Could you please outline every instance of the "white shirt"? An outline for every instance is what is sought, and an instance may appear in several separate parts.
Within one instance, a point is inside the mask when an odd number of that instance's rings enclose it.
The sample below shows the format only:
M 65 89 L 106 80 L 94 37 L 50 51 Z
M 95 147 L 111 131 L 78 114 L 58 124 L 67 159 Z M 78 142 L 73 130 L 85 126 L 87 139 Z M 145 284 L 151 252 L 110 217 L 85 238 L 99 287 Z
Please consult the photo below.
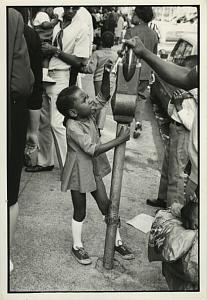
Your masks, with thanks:
M 182 105 L 183 109 L 178 112 L 175 107 L 170 101 L 168 105 L 168 113 L 171 118 L 175 121 L 182 124 L 190 131 L 192 128 L 192 126 L 194 118 L 197 108 L 197 89 L 194 89 L 189 92 L 192 94 L 192 98 L 187 99 L 185 100 L 184 98 Z
M 63 36 L 62 41 L 63 47 L 62 51 L 68 54 L 74 55 L 78 57 L 89 58 L 89 40 L 88 29 L 85 25 L 84 23 L 76 22 L 76 15 L 75 15 L 70 25 L 63 29 Z M 66 70 L 70 68 L 70 67 L 71 66 L 64 62 L 60 59 L 53 56 L 50 61 L 49 66 L 49 70 Z M 54 28 L 53 33 L 53 43 L 57 34 L 60 30 L 61 30 L 59 22 Z
M 44 12 L 38 12 L 33 22 L 34 27 L 35 26 L 38 26 L 45 22 L 50 22 L 50 19 L 48 14 Z
M 89 38 L 90 42 L 90 47 L 89 51 L 90 55 L 92 54 L 93 38 L 94 37 L 93 28 L 92 16 L 91 15 L 87 9 L 83 7 L 80 7 L 75 16 L 75 20 L 76 22 L 78 18 L 80 23 L 80 21 L 81 21 L 85 23 L 87 25 L 88 29 Z
M 198 184 L 198 114 L 197 110 L 196 110 L 191 132 L 190 131 L 189 145 L 188 149 L 190 161 L 191 161 L 191 171 L 190 178 L 194 183 Z

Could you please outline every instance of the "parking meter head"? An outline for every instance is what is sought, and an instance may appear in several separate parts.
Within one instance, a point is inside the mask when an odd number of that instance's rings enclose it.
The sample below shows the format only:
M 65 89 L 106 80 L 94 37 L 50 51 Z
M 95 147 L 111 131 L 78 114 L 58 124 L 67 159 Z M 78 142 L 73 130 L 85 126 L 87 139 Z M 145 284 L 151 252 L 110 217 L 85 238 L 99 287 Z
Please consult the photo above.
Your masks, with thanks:
M 124 68 L 122 61 L 118 65 L 117 72 L 116 85 L 116 89 L 114 94 L 111 100 L 111 103 L 114 120 L 119 123 L 124 124 L 130 124 L 132 121 L 134 117 L 135 108 L 136 104 L 137 92 L 139 80 L 141 66 L 140 64 L 136 64 L 135 66 L 135 70 L 131 79 L 128 81 L 125 80 L 123 68 Z
M 131 80 L 134 75 L 136 70 L 137 58 L 133 51 L 133 49 L 127 47 L 123 60 L 123 73 L 124 77 L 127 82 Z

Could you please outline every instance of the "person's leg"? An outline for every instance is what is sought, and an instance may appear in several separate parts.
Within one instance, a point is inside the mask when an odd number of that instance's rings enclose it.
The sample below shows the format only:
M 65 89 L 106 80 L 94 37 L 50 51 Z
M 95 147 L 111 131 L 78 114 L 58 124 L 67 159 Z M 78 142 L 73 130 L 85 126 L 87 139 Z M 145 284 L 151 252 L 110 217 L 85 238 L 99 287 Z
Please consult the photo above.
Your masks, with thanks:
M 86 214 L 86 195 L 85 193 L 81 193 L 78 191 L 73 191 L 72 189 L 71 193 L 74 211 L 73 213 L 72 226 L 73 246 L 74 248 L 79 247 L 83 247 L 82 240 L 81 241 L 82 229 L 83 221 L 84 221 Z
M 161 173 L 160 183 L 159 185 L 158 198 L 161 199 L 166 202 L 167 201 L 167 197 L 168 181 L 169 163 L 169 158 L 170 144 L 171 143 L 167 142 L 164 154 L 164 156 Z
M 110 201 L 107 195 L 106 191 L 105 186 L 101 177 L 97 177 L 97 176 L 95 177 L 97 189 L 91 193 L 97 204 L 99 209 L 101 212 L 103 216 L 107 216 L 110 203 Z
M 8 209 L 9 217 L 8 215 L 9 223 L 9 236 L 10 250 L 11 248 L 14 237 L 18 215 L 18 198 L 22 167 L 23 165 L 23 158 L 26 139 L 27 122 L 28 118 L 28 112 L 26 104 L 26 99 L 23 99 L 15 104 L 14 103 L 10 103 L 8 110 L 7 127 L 8 131 L 7 142 L 7 189 Z M 10 261 L 10 271 L 12 271 L 13 267 Z
M 141 80 L 139 83 L 138 87 L 138 91 L 136 103 L 135 112 L 135 129 L 133 135 L 134 138 L 138 138 L 140 136 L 142 129 L 142 119 L 145 106 L 146 98 L 146 90 L 149 83 L 149 81 L 147 80 Z
M 19 210 L 18 202 L 16 202 L 16 203 L 10 206 L 9 208 L 9 212 L 10 216 L 9 215 L 10 222 L 10 226 L 9 230 L 10 246 L 11 247 L 13 241 L 16 228 L 16 226 Z
M 184 126 L 178 126 L 171 123 L 170 127 L 171 135 L 170 145 L 169 160 L 168 182 L 167 203 L 169 207 L 175 202 L 182 204 L 184 204 L 184 170 L 188 161 L 189 156 L 188 155 L 189 132 L 189 131 L 184 128 Z
M 56 105 L 56 101 L 59 94 L 64 88 L 68 87 L 69 77 L 69 71 L 53 71 L 55 72 L 50 72 L 50 76 L 56 81 L 56 84 L 52 86 L 48 86 L 46 90 L 50 103 L 50 114 L 51 118 L 50 118 L 52 134 L 53 134 L 54 142 L 55 146 L 60 169 L 62 169 L 65 162 L 66 155 L 67 151 L 66 132 L 66 128 L 63 126 L 63 122 L 64 118 L 58 111 Z
M 166 145 L 162 166 L 161 172 L 161 176 L 159 186 L 158 196 L 157 199 L 147 199 L 146 203 L 151 206 L 160 207 L 166 208 L 167 204 L 167 196 L 168 182 L 168 178 L 169 160 L 169 146 L 170 148 L 169 141 L 168 141 Z
M 74 211 L 73 213 L 72 226 L 72 236 L 73 240 L 72 253 L 76 260 L 80 263 L 86 265 L 91 263 L 92 262 L 88 254 L 85 250 L 83 246 L 82 239 L 82 228 L 83 224 L 86 214 L 86 194 L 84 193 L 80 193 L 79 191 L 75 191 L 71 190 L 71 193 Z

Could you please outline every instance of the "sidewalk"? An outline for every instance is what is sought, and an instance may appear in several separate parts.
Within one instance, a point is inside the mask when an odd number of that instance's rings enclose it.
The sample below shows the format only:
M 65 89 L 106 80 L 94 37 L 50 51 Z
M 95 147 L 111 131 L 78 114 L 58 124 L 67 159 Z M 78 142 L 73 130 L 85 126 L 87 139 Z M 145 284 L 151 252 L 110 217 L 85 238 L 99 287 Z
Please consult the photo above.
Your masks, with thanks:
M 128 225 L 126 221 L 141 213 L 154 216 L 156 209 L 145 205 L 146 198 L 156 197 L 159 181 L 159 170 L 163 150 L 156 121 L 151 110 L 149 101 L 146 106 L 146 112 L 143 124 L 143 133 L 137 141 L 131 138 L 127 145 L 121 197 L 120 203 L 121 235 L 124 241 L 133 251 L 135 259 L 131 261 L 125 261 L 115 255 L 116 262 L 115 267 L 112 271 L 103 270 L 100 259 L 103 257 L 106 226 L 94 200 L 89 194 L 87 198 L 87 215 L 83 229 L 83 241 L 86 248 L 93 261 L 92 265 L 84 266 L 77 263 L 71 254 L 72 239 L 71 234 L 71 222 L 73 211 L 70 193 L 60 193 L 60 173 L 57 165 L 52 172 L 33 173 L 27 173 L 23 171 L 19 201 L 20 211 L 14 246 L 11 253 L 15 268 L 10 277 L 10 292 L 49 292 L 66 291 L 70 292 L 81 291 L 167 291 L 167 285 L 161 271 L 161 262 L 149 263 L 147 256 L 148 235 Z M 102 135 L 102 140 L 107 141 L 115 136 L 116 125 L 112 116 L 108 115 L 105 129 Z M 111 174 L 104 179 L 108 194 L 110 189 Z M 107 153 L 111 166 L 113 159 L 113 150 Z

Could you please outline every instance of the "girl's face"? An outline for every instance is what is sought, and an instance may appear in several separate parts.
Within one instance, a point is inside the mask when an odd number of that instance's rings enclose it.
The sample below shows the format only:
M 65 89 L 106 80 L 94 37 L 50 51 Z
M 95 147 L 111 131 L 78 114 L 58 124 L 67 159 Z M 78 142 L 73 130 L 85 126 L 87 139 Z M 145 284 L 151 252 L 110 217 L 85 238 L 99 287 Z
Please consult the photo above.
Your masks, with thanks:
M 76 110 L 78 117 L 83 118 L 88 118 L 91 113 L 92 104 L 92 100 L 85 92 L 80 89 L 80 90 L 77 91 L 75 96 L 76 98 L 76 100 L 74 102 L 74 109 Z

